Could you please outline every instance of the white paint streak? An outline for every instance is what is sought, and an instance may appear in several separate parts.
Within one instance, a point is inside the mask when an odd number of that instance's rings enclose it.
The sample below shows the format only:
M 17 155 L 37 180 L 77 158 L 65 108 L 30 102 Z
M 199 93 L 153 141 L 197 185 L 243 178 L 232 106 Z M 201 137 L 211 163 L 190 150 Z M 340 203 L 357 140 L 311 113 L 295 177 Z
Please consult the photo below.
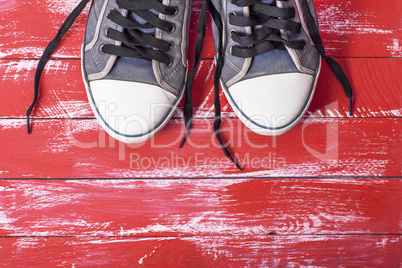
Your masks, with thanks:
M 0 211 L 0 224 L 5 225 L 12 224 L 17 219 L 9 218 L 5 211 Z M 0 189 L 0 191 L 3 191 L 3 189 Z
M 154 250 L 140 258 L 138 261 L 139 264 L 143 264 L 144 259 L 150 257 L 157 251 L 158 247 L 155 247 Z
M 395 31 L 393 29 L 389 29 L 377 28 L 381 25 L 373 22 L 379 22 L 376 16 L 375 12 L 368 10 L 363 10 L 359 12 L 350 10 L 349 7 L 352 3 L 348 3 L 345 5 L 335 4 L 324 5 L 322 9 L 317 12 L 320 19 L 320 31 L 327 33 L 334 33 L 340 35 L 355 35 L 356 33 L 365 34 L 391 34 Z
M 402 116 L 402 107 L 401 109 L 385 110 L 377 111 L 373 111 L 370 109 L 368 109 L 367 113 L 370 115 L 366 117 L 384 117 L 382 116 L 398 117 Z
M 10 80 L 15 82 L 17 84 L 21 83 L 21 81 L 32 80 L 31 73 L 32 75 L 32 69 L 33 71 L 36 67 L 37 63 L 36 61 L 28 60 L 18 60 L 20 61 L 15 61 L 5 62 L 1 64 L 6 67 L 2 78 L 2 81 Z M 0 56 L 1 58 L 1 54 L 0 52 Z
M 15 9 L 18 5 L 18 1 L 14 0 L 0 0 L 1 12 L 4 13 L 9 11 L 10 10 Z
M 45 5 L 47 6 L 49 10 L 52 10 L 52 13 L 56 15 L 64 16 L 68 16 L 78 4 L 78 2 L 76 1 L 59 1 L 55 2 L 51 0 L 46 0 L 44 4 Z
M 9 48 L 10 45 L 8 44 L 0 43 L 0 58 L 2 58 L 15 55 L 30 55 L 33 53 L 35 53 L 35 55 L 40 56 L 43 52 L 44 48 L 38 47 L 25 47 Z M 32 40 L 36 39 L 33 36 Z
M 230 208 L 230 204 L 237 199 L 231 195 L 227 191 L 233 184 L 242 183 L 247 183 L 249 180 L 145 180 L 140 183 L 128 183 L 123 180 L 117 180 L 112 185 L 117 189 L 136 189 L 140 188 L 149 189 L 155 188 L 172 189 L 178 189 L 185 185 L 192 184 L 192 191 L 188 193 L 182 193 L 172 202 L 185 202 L 186 198 L 193 199 L 202 196 L 202 203 L 199 205 L 207 208 L 211 205 L 215 211 L 204 211 L 189 213 L 184 219 L 179 214 L 176 218 L 170 216 L 168 221 L 158 220 L 158 222 L 142 227 L 134 228 L 126 230 L 120 229 L 117 233 L 122 236 L 141 235 L 148 235 L 158 233 L 186 233 L 190 234 L 199 233 L 219 234 L 226 233 L 230 233 L 236 235 L 255 235 L 272 232 L 272 228 L 279 233 L 314 233 L 318 232 L 327 226 L 328 222 L 335 224 L 342 224 L 346 222 L 362 222 L 369 221 L 370 218 L 360 215 L 358 211 L 338 211 L 334 214 L 331 207 L 325 204 L 319 209 L 324 212 L 317 214 L 306 215 L 305 217 L 289 218 L 289 215 L 283 215 L 281 221 L 290 223 L 287 225 L 271 226 L 253 225 L 242 225 L 238 222 L 232 220 L 238 217 L 244 217 L 243 213 L 236 214 L 231 210 L 227 210 L 224 208 Z M 275 212 L 268 209 L 261 211 L 259 217 L 265 218 L 278 217 L 271 214 Z M 356 179 L 347 181 L 346 183 L 355 185 L 365 185 L 366 182 Z M 333 181 L 329 180 L 322 181 L 323 184 L 334 183 L 345 183 L 343 179 L 333 179 Z M 96 182 L 73 181 L 69 183 L 89 184 L 93 184 Z M 381 185 L 385 182 L 380 180 L 375 182 Z M 208 192 L 208 198 L 205 198 L 205 192 Z M 323 189 L 319 187 L 315 190 L 319 191 Z M 101 180 L 95 184 L 103 183 Z M 108 184 L 110 188 L 110 182 L 103 182 Z M 163 215 L 159 218 L 163 219 Z
M 231 239 L 197 238 L 183 238 L 183 240 L 191 241 L 205 256 L 214 256 L 214 259 L 222 258 L 223 259 L 228 258 L 234 263 L 239 260 L 246 267 L 283 267 L 284 261 L 282 258 L 277 259 L 274 254 L 270 255 L 264 259 L 260 253 L 270 251 L 275 252 L 284 248 L 290 248 L 296 245 L 303 245 L 304 243 L 313 242 L 320 243 L 328 240 L 329 236 L 294 236 L 290 237 L 282 237 L 275 239 L 255 239 L 251 241 L 244 237 L 235 237 L 236 243 Z M 260 256 L 258 260 L 258 266 L 256 263 L 255 259 L 249 256 Z M 332 239 L 343 240 L 349 239 L 346 237 L 337 237 Z M 239 249 L 242 248 L 242 250 L 233 255 L 235 249 Z M 298 263 L 294 265 L 286 266 L 287 267 L 298 267 Z M 287 264 L 291 263 L 290 260 L 286 260 Z M 311 268 L 316 266 L 307 266 Z
M 322 9 L 316 11 L 319 17 L 320 33 L 335 34 L 341 37 L 336 40 L 330 41 L 335 44 L 338 43 L 346 43 L 350 41 L 354 41 L 356 35 L 386 35 L 395 40 L 395 29 L 381 24 L 381 18 L 378 18 L 376 12 L 367 8 L 362 7 L 362 9 L 358 11 L 354 11 L 351 7 L 351 2 L 347 2 L 346 5 L 342 3 L 332 2 L 334 3 L 322 5 Z M 399 44 L 394 41 L 394 45 L 388 46 L 388 50 L 393 51 L 394 55 L 401 55 Z M 339 46 L 332 47 L 327 45 L 326 50 L 329 51 L 336 51 Z
M 25 238 L 23 239 L 17 239 L 13 244 L 13 246 L 17 248 L 17 252 L 19 250 L 27 249 L 31 249 L 40 247 L 42 244 L 40 240 L 33 238 Z
M 301 174 L 305 176 L 315 176 L 319 174 L 322 176 L 347 176 L 359 174 L 359 176 L 382 176 L 386 171 L 389 160 L 356 158 L 356 153 L 352 153 L 355 155 L 344 159 L 340 159 L 338 165 L 344 167 L 342 170 L 334 171 L 332 167 L 319 160 L 300 163 L 286 163 L 283 167 L 269 168 L 257 171 L 245 171 L 240 173 L 234 171 L 238 170 L 230 163 L 225 166 L 215 165 L 198 165 L 196 169 L 188 170 L 182 167 L 174 167 L 167 169 L 162 168 L 151 170 L 139 170 L 117 169 L 112 169 L 106 172 L 106 176 L 116 177 L 141 178 L 148 177 L 150 178 L 159 177 L 208 177 L 282 177 L 293 176 Z M 361 155 L 368 155 L 373 153 L 371 151 Z M 377 151 L 377 155 L 384 154 Z M 223 170 L 229 171 L 223 174 Z
M 146 189 L 150 188 L 171 189 L 186 186 L 191 183 L 193 190 L 204 191 L 221 191 L 228 187 L 233 186 L 237 184 L 243 183 L 249 181 L 244 179 L 220 180 L 221 179 L 211 180 L 206 179 L 204 180 L 196 180 L 180 179 L 162 180 L 158 179 L 152 180 L 142 180 L 137 183 L 127 183 L 127 180 L 123 179 L 116 179 L 112 180 L 98 180 L 94 181 L 90 180 L 80 180 L 66 181 L 67 184 L 76 184 L 90 186 L 99 187 L 99 185 L 111 186 L 117 190 L 121 190 L 130 189 L 134 190 L 137 189 Z
M 107 239 L 91 240 L 87 243 L 99 245 L 105 244 L 122 243 L 140 242 L 143 241 L 155 241 L 155 238 L 153 237 L 149 237 L 151 238 L 135 238 L 129 239 L 131 238 L 119 239 L 120 238 L 112 239 Z M 166 240 L 174 239 L 176 238 L 160 238 L 161 241 Z
M 16 119 L 0 119 L 0 131 L 4 130 L 19 129 L 23 127 L 26 127 L 26 120 Z
M 388 46 L 387 45 L 387 50 L 390 51 L 392 56 L 397 57 L 401 57 L 402 55 L 402 45 L 400 44 L 401 40 L 394 38 L 393 40 L 393 44 Z

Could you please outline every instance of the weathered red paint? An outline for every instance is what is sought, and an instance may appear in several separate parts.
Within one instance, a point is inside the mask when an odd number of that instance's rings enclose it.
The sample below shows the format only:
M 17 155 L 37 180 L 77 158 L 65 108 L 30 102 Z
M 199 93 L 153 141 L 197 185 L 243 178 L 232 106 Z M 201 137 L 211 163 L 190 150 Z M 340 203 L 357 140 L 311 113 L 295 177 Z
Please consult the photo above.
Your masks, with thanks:
M 344 58 L 338 60 L 346 72 L 353 86 L 355 96 L 354 105 L 354 117 L 402 117 L 402 112 L 400 98 L 400 90 L 402 86 L 402 59 L 397 58 L 372 59 L 368 58 Z M 70 118 L 81 118 L 94 117 L 87 100 L 84 85 L 81 79 L 80 60 L 56 60 L 49 62 L 47 72 L 42 77 L 40 89 L 41 95 L 40 101 L 33 113 L 33 117 Z M 25 117 L 26 110 L 33 98 L 33 79 L 37 60 L 2 60 L 0 66 L 0 74 L 3 78 L 2 84 L 6 90 L 0 91 L 0 117 L 7 118 Z M 349 104 L 341 86 L 325 62 L 323 61 L 321 73 L 314 98 L 307 114 L 319 117 L 347 117 L 349 113 Z M 201 60 L 194 83 L 193 96 L 194 111 L 197 118 L 213 117 L 213 72 L 214 68 L 212 60 Z M 221 101 L 222 112 L 224 117 L 231 117 L 235 116 L 223 95 Z M 174 117 L 182 119 L 182 104 Z
M 401 248 L 401 238 L 397 235 L 358 235 L 314 236 L 220 236 L 182 237 L 121 238 L 95 237 L 89 238 L 83 237 L 63 238 L 31 238 L 27 237 L 2 239 L 0 257 L 4 266 L 39 267 L 59 266 L 76 267 L 140 267 L 144 266 L 159 267 L 273 267 L 304 266 L 337 267 L 341 266 L 356 267 L 367 266 L 390 267 L 399 267 L 401 262 L 400 254 Z
M 335 2 L 331 0 L 316 0 L 315 2 L 320 23 L 320 31 L 326 48 L 330 56 L 347 57 L 379 57 L 402 56 L 400 41 L 401 34 L 400 29 L 400 20 L 398 15 L 399 0 L 388 0 L 386 5 L 381 5 L 375 0 L 358 1 L 340 0 Z M 79 1 L 62 0 L 57 2 L 18 0 L 3 3 L 2 15 L 0 19 L 0 24 L 9 26 L 0 28 L 0 34 L 2 38 L 1 57 L 14 58 L 28 58 L 39 57 L 47 44 L 53 38 L 63 21 L 78 3 Z M 80 57 L 86 19 L 85 10 L 78 19 L 56 52 L 55 57 Z M 197 32 L 198 15 L 202 4 L 203 0 L 193 0 L 190 30 L 189 54 L 192 58 Z M 212 38 L 212 28 L 209 21 L 202 57 L 213 57 L 214 53 Z
M 272 232 L 281 235 L 396 234 L 402 233 L 400 203 L 402 196 L 402 183 L 401 179 L 355 178 L 326 178 L 304 179 L 293 178 L 279 179 L 223 179 L 123 180 L 58 180 L 42 181 L 6 180 L 0 181 L 1 213 L 0 237 L 13 236 L 139 236 L 143 237 L 172 236 L 238 235 L 242 236 L 267 235 Z
M 83 266 L 236 267 L 340 266 L 347 267 L 400 267 L 402 179 L 401 174 L 401 121 L 402 57 L 399 0 L 391 0 L 384 4 L 371 0 L 315 0 L 320 23 L 320 30 L 328 55 L 337 57 L 355 89 L 355 118 L 348 118 L 348 104 L 339 84 L 324 63 L 314 98 L 305 119 L 291 131 L 277 138 L 259 136 L 250 132 L 238 121 L 222 96 L 223 116 L 231 118 L 223 120 L 224 139 L 229 141 L 231 151 L 239 156 L 246 169 L 241 173 L 227 160 L 217 145 L 212 130 L 213 103 L 212 99 L 213 47 L 210 21 L 200 64 L 195 81 L 194 97 L 195 117 L 194 128 L 187 144 L 180 151 L 177 147 L 184 132 L 181 107 L 167 127 L 152 140 L 135 148 L 114 141 L 99 129 L 87 102 L 81 78 L 79 57 L 87 14 L 82 14 L 60 45 L 42 78 L 40 103 L 34 114 L 34 133 L 30 136 L 26 135 L 25 112 L 32 99 L 33 77 L 38 58 L 63 21 L 80 0 L 42 1 L 15 0 L 1 2 L 0 31 L 0 209 L 0 264 L 9 267 Z M 193 0 L 188 57 L 193 57 L 197 20 L 202 0 Z M 144 162 L 141 168 L 135 166 L 136 154 L 149 161 L 167 158 L 170 166 L 157 166 Z M 206 163 L 196 163 L 195 154 L 208 159 Z M 170 179 L 196 176 L 202 179 Z M 255 166 L 264 158 L 266 166 Z M 108 178 L 104 180 L 89 180 L 85 178 Z M 75 180 L 61 180 L 57 178 L 71 178 Z M 282 158 L 285 165 L 278 165 Z
M 173 120 L 155 137 L 143 143 L 131 145 L 117 142 L 100 129 L 95 119 L 71 120 L 33 120 L 33 134 L 26 136 L 26 120 L 1 120 L 0 128 L 3 133 L 0 142 L 4 159 L 0 164 L 1 176 L 7 178 L 74 178 L 131 177 L 140 178 L 225 177 L 238 176 L 242 177 L 355 176 L 400 176 L 400 155 L 401 141 L 398 130 L 399 119 L 394 118 L 384 119 L 329 119 L 311 118 L 302 121 L 291 131 L 278 137 L 270 137 L 258 135 L 252 132 L 237 119 L 224 119 L 222 126 L 222 137 L 229 142 L 230 149 L 237 157 L 246 170 L 242 173 L 229 161 L 220 148 L 213 133 L 213 120 L 194 120 L 192 133 L 184 147 L 179 150 L 178 146 L 184 134 L 184 125 L 182 120 Z

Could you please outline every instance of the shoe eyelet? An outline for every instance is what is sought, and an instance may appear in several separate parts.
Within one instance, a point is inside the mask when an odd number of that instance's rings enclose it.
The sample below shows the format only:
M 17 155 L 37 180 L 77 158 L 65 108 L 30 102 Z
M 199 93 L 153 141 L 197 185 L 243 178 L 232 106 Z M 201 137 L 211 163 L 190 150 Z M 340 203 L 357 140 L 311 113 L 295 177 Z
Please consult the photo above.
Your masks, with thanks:
M 233 47 L 232 45 L 229 49 L 229 52 L 232 56 L 233 54 Z
M 106 44 L 101 44 L 99 48 L 99 49 L 102 54 L 106 53 L 103 51 L 103 48 L 105 45 Z
M 238 15 L 234 12 L 229 13 L 234 16 L 236 16 Z
M 172 50 L 174 46 L 174 42 L 170 41 L 168 42 L 170 46 L 169 49 L 170 50 Z
M 234 38 L 233 37 L 233 33 L 236 33 L 237 35 L 237 31 L 233 29 L 232 30 L 231 29 L 229 33 L 230 37 Z
M 165 64 L 166 67 L 171 67 L 173 63 L 171 59 L 168 64 Z
M 108 36 L 108 32 L 109 28 L 106 28 L 105 31 L 105 35 Z
M 173 7 L 175 11 L 173 15 L 171 16 L 176 16 L 177 15 L 179 11 L 178 7 Z
M 176 28 L 175 24 L 172 24 L 172 29 L 170 30 L 170 34 L 171 33 L 175 32 Z

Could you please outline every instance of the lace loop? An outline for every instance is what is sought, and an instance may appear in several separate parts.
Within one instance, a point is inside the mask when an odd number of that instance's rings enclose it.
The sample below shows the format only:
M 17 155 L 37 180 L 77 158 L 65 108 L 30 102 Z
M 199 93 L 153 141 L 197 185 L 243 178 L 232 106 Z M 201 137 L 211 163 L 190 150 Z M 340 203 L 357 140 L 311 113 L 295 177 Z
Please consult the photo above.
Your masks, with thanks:
M 90 0 L 82 0 L 79 4 L 67 18 L 58 31 L 56 35 L 53 40 L 49 43 L 44 52 L 38 63 L 35 75 L 34 82 L 34 98 L 32 103 L 28 109 L 26 113 L 27 119 L 27 131 L 30 135 L 32 131 L 32 127 L 30 124 L 30 116 L 38 100 L 39 96 L 39 84 L 41 75 L 47 63 L 50 59 L 55 50 L 63 37 L 71 27 L 75 20 L 82 12 L 86 5 Z
M 221 148 L 226 156 L 235 164 L 238 169 L 243 170 L 239 163 L 235 159 L 224 144 L 220 136 L 221 116 L 221 111 L 219 93 L 219 83 L 224 61 L 223 52 L 224 51 L 222 42 L 223 36 L 223 24 L 219 13 L 210 0 L 205 0 L 201 9 L 198 25 L 198 32 L 195 50 L 195 58 L 193 67 L 189 74 L 186 87 L 186 94 L 184 106 L 184 119 L 186 128 L 186 132 L 181 143 L 180 142 L 179 149 L 183 146 L 191 130 L 192 118 L 193 112 L 192 99 L 192 95 L 191 91 L 195 72 L 201 53 L 207 24 L 207 15 L 206 10 L 208 9 L 218 29 L 218 50 L 216 60 L 217 61 L 214 76 L 214 101 L 215 113 L 213 129 Z
M 349 100 L 349 112 L 350 116 L 353 116 L 353 93 L 352 88 L 348 79 L 341 67 L 333 58 L 327 57 L 321 38 L 319 34 L 319 31 L 316 25 L 309 6 L 307 0 L 302 0 L 302 10 L 306 17 L 307 26 L 311 37 L 318 51 L 328 64 L 337 79 L 341 84 L 345 93 Z
M 199 61 L 203 46 L 204 39 L 206 30 L 207 18 L 207 12 L 206 14 L 207 4 L 204 0 L 200 13 L 198 23 L 198 32 L 195 47 L 194 58 L 194 62 L 193 66 L 188 75 L 185 92 L 185 100 L 183 109 L 183 113 L 186 130 L 185 134 L 178 148 L 182 148 L 188 137 L 191 130 L 192 124 L 193 115 L 192 94 L 192 89 L 195 72 Z

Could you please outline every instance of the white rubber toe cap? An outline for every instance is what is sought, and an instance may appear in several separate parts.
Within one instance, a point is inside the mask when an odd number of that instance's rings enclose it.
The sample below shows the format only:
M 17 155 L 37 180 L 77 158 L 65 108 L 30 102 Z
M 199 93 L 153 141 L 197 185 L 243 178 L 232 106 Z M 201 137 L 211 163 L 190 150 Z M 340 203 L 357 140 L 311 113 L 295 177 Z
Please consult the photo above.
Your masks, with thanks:
M 313 95 L 315 87 L 315 82 L 313 86 L 313 76 L 307 74 L 297 73 L 285 73 L 265 76 L 248 79 L 235 84 L 228 89 L 229 93 L 227 97 L 237 115 L 245 125 L 255 132 L 262 135 L 280 135 L 291 129 L 302 117 L 307 110 Z
M 89 97 L 96 116 L 99 122 L 109 135 L 118 140 L 128 143 L 137 143 L 148 139 L 157 133 L 166 123 L 170 118 L 173 113 L 176 100 L 176 96 L 168 92 L 157 86 L 142 83 L 113 80 L 96 80 L 89 83 L 90 88 Z

